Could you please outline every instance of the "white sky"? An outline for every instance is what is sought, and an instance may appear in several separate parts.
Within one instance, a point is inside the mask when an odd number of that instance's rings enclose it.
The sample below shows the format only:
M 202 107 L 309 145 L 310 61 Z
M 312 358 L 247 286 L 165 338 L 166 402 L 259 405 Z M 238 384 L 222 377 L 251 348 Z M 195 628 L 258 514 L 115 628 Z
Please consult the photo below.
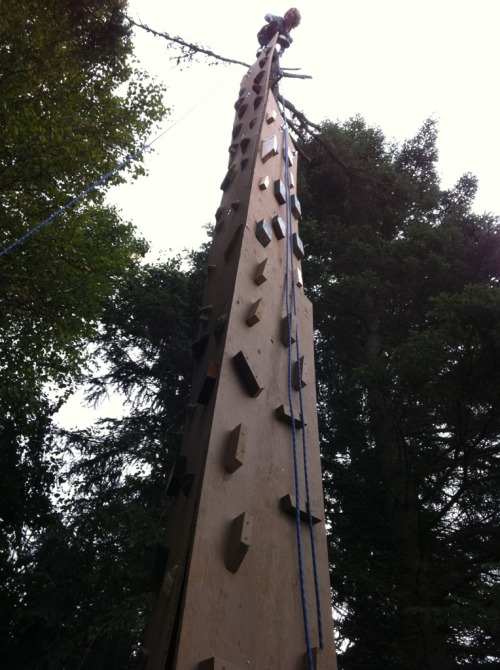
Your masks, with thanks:
M 283 80 L 279 90 L 314 122 L 329 119 L 343 121 L 358 113 L 382 130 L 387 138 L 401 141 L 414 135 L 428 116 L 439 121 L 439 168 L 444 188 L 453 185 L 464 172 L 472 172 L 480 179 L 476 210 L 500 213 L 500 193 L 497 183 L 498 174 L 500 99 L 498 91 L 500 0 L 353 0 L 344 3 L 310 0 L 299 6 L 303 23 L 293 32 L 294 42 L 281 61 L 284 67 L 300 67 L 302 73 L 312 75 L 314 80 Z M 195 247 L 206 237 L 202 226 L 212 220 L 221 198 L 220 185 L 226 170 L 235 102 L 245 67 L 233 65 L 207 65 L 202 56 L 182 70 L 174 65 L 164 40 L 138 31 L 136 52 L 145 68 L 168 86 L 166 101 L 174 112 L 163 128 L 175 124 L 144 159 L 149 175 L 135 183 L 115 188 L 110 197 L 153 245 L 153 260 L 163 251 Z M 130 0 L 130 14 L 155 29 L 201 44 L 221 55 L 251 63 L 255 60 L 256 36 L 267 12 L 282 14 L 291 5 L 260 0 L 246 3 L 224 0 L 167 3 L 156 0 Z
M 498 90 L 500 0 L 353 0 L 344 3 L 309 0 L 299 7 L 303 22 L 292 34 L 295 42 L 283 57 L 283 67 L 300 67 L 303 74 L 313 75 L 313 80 L 283 80 L 279 90 L 313 121 L 344 120 L 359 113 L 371 124 L 379 126 L 387 138 L 401 141 L 414 135 L 428 116 L 439 120 L 439 167 L 443 187 L 451 187 L 464 172 L 472 172 L 480 179 L 476 210 L 500 213 L 500 193 L 497 182 L 498 171 L 500 104 Z M 144 158 L 149 174 L 138 181 L 112 189 L 110 198 L 152 244 L 151 260 L 156 260 L 162 253 L 197 247 L 206 237 L 203 225 L 212 221 L 221 199 L 220 183 L 225 175 L 236 99 L 245 67 L 233 65 L 207 65 L 201 56 L 197 62 L 180 70 L 170 59 L 176 52 L 167 50 L 165 41 L 139 31 L 136 39 L 138 55 L 144 67 L 167 85 L 166 102 L 174 111 L 161 130 L 173 125 Z M 167 3 L 156 0 L 130 0 L 130 14 L 153 28 L 201 44 L 224 56 L 253 63 L 257 46 L 256 34 L 268 12 L 282 15 L 290 5 L 272 5 L 266 0 L 252 0 L 248 3 L 220 0 Z M 80 393 L 69 402 L 59 417 L 65 424 L 86 426 L 96 418 L 96 412 L 80 407 Z M 121 404 L 105 403 L 98 415 L 121 414 Z M 300 164 L 298 190 L 300 196 Z

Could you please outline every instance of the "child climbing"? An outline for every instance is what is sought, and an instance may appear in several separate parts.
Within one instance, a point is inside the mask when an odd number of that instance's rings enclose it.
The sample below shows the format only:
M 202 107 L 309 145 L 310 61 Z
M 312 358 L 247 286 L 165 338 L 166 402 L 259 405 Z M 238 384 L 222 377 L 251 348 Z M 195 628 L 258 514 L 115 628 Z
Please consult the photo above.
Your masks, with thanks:
M 274 36 L 279 32 L 278 43 L 283 50 L 289 47 L 293 40 L 290 34 L 291 30 L 299 25 L 301 20 L 301 16 L 299 10 L 295 8 L 289 8 L 283 17 L 270 14 L 265 14 L 266 25 L 264 25 L 258 33 L 257 38 L 261 47 L 257 53 L 259 56 Z

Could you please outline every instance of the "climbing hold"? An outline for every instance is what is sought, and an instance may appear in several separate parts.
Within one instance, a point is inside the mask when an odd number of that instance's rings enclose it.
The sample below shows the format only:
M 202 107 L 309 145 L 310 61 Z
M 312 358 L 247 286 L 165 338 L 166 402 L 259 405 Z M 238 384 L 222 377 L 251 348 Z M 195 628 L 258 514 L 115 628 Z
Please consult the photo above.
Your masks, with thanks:
M 301 216 L 301 205 L 299 200 L 297 196 L 296 195 L 292 195 L 290 201 L 292 212 L 298 220 Z
M 289 146 L 288 148 L 288 152 L 286 147 L 284 147 L 283 151 L 283 155 L 285 162 L 288 156 L 288 166 L 291 167 L 293 166 L 293 160 L 294 162 L 292 150 Z
M 242 119 L 248 108 L 248 104 L 243 104 L 238 108 L 237 115 L 239 119 Z
M 213 331 L 216 340 L 219 341 L 222 334 L 227 323 L 228 318 L 227 314 L 223 314 L 219 316 L 215 324 Z
M 197 403 L 204 405 L 207 405 L 209 402 L 216 383 L 219 371 L 219 365 L 213 361 L 208 364 L 207 369 L 206 375 L 201 388 L 198 396 Z
M 246 137 L 241 140 L 240 145 L 242 153 L 245 153 L 250 143 L 250 138 Z
M 278 139 L 276 135 L 262 140 L 261 158 L 264 163 L 271 158 L 279 154 L 279 146 Z
M 239 224 L 235 230 L 231 239 L 224 253 L 225 260 L 228 261 L 230 257 L 238 239 L 243 229 L 243 224 Z
M 253 371 L 246 355 L 240 350 L 233 358 L 233 363 L 239 376 L 241 382 L 247 392 L 250 396 L 255 398 L 262 392 L 263 388 L 260 384 L 260 382 L 256 375 Z
M 265 190 L 269 187 L 270 181 L 270 180 L 269 176 L 264 176 L 259 183 L 259 186 L 260 190 Z
M 287 494 L 280 499 L 280 505 L 282 510 L 288 514 L 295 517 L 297 512 L 296 500 L 295 496 L 291 494 Z M 308 521 L 309 517 L 305 505 L 301 504 L 300 507 L 300 517 L 302 521 Z M 323 519 L 311 510 L 311 516 L 313 525 L 321 522 Z
M 255 272 L 254 278 L 255 284 L 259 285 L 263 284 L 267 279 L 266 268 L 268 259 L 266 258 L 260 263 L 258 265 Z
M 279 215 L 273 216 L 272 223 L 273 229 L 277 239 L 282 239 L 285 237 L 286 231 L 285 223 Z
M 261 219 L 256 225 L 255 235 L 264 248 L 271 242 L 272 238 L 272 232 L 270 228 L 265 219 Z
M 281 405 L 275 410 L 277 418 L 282 421 L 290 425 L 294 424 L 296 428 L 301 428 L 306 424 L 302 417 L 298 413 L 294 412 L 293 421 L 290 407 L 286 405 Z
M 186 456 L 182 455 L 178 455 L 171 470 L 167 485 L 166 494 L 169 496 L 176 496 L 179 492 L 181 488 L 181 480 L 186 470 L 187 460 Z
M 266 118 L 266 123 L 269 124 L 270 124 L 276 121 L 277 118 L 277 114 L 276 110 L 273 110 Z
M 304 356 L 301 356 L 299 360 L 294 363 L 292 379 L 293 386 L 297 391 L 307 385 L 307 369 L 304 362 Z M 300 360 L 300 366 L 298 365 Z
M 206 346 L 209 340 L 209 333 L 204 333 L 199 339 L 192 343 L 191 347 L 192 351 L 192 355 L 195 360 L 201 359 L 206 348 Z
M 253 523 L 253 519 L 251 515 L 245 512 L 234 519 L 230 528 L 226 556 L 226 567 L 231 573 L 236 573 L 239 568 L 249 549 L 251 542 Z
M 243 670 L 242 666 L 236 665 L 220 659 L 215 657 L 212 657 L 199 663 L 198 670 Z
M 282 318 L 281 331 L 281 337 L 283 344 L 287 347 L 291 344 L 295 343 L 293 320 L 291 317 L 286 316 Z
M 246 442 L 247 430 L 243 423 L 239 423 L 231 432 L 228 439 L 225 463 L 225 469 L 232 474 L 244 464 L 246 448 Z
M 260 298 L 255 302 L 253 303 L 251 307 L 248 315 L 246 321 L 247 325 L 251 327 L 259 323 L 262 317 L 264 310 L 264 306 L 262 298 Z
M 276 180 L 274 183 L 274 194 L 276 199 L 280 205 L 285 204 L 286 200 L 286 188 L 281 180 Z
M 304 257 L 304 249 L 303 244 L 298 234 L 299 233 L 293 233 L 292 239 L 294 255 L 296 256 L 298 260 L 302 260 Z
M 213 305 L 208 305 L 201 307 L 198 311 L 198 317 L 200 321 L 208 321 L 213 310 Z
M 233 127 L 232 136 L 233 139 L 237 139 L 236 138 L 239 134 L 242 128 L 243 124 L 241 122 Z
M 222 191 L 225 191 L 229 186 L 233 180 L 236 174 L 237 170 L 236 166 L 232 165 L 229 169 L 220 187 Z

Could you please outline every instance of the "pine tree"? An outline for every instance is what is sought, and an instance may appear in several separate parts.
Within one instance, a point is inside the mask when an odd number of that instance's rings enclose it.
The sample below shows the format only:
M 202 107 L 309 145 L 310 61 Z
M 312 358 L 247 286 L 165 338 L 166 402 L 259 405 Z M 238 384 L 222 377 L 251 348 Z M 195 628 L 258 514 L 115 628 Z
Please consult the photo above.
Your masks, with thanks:
M 500 658 L 498 569 L 500 557 L 499 514 L 500 440 L 500 292 L 499 288 L 500 242 L 498 219 L 471 211 L 477 181 L 465 174 L 453 189 L 442 191 L 437 180 L 436 124 L 428 120 L 416 136 L 399 147 L 387 145 L 381 132 L 357 117 L 342 125 L 326 124 L 321 135 L 333 151 L 312 140 L 304 148 L 311 161 L 301 169 L 307 180 L 302 199 L 308 218 L 302 227 L 308 254 L 304 274 L 314 304 L 322 448 L 326 467 L 326 493 L 330 519 L 333 602 L 339 613 L 340 667 L 347 669 L 442 670 L 468 663 L 467 667 L 497 667 Z

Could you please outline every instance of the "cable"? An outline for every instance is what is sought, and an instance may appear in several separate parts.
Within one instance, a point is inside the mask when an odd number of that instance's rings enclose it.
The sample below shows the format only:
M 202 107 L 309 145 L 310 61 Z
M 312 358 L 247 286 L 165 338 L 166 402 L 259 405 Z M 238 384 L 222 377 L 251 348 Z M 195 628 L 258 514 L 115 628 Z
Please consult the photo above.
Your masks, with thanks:
M 203 102 L 208 95 L 206 95 L 195 104 L 191 108 L 151 141 L 145 144 L 135 153 L 128 156 L 117 166 L 101 177 L 85 190 L 81 193 L 73 198 L 65 205 L 60 208 L 46 219 L 30 230 L 4 249 L 0 251 L 0 257 L 6 254 L 48 224 L 58 216 L 73 206 L 87 195 L 96 189 L 102 184 L 142 154 L 148 150 L 162 137 L 179 123 Z
M 293 337 L 292 314 L 290 307 L 290 266 L 292 270 L 292 287 L 293 285 L 293 256 L 292 239 L 293 233 L 290 207 L 289 202 L 290 183 L 288 167 L 288 138 L 285 119 L 284 129 L 285 151 L 285 175 L 286 197 L 286 249 L 285 294 L 288 331 L 288 395 L 291 417 L 295 490 L 296 518 L 296 529 L 299 571 L 302 611 L 309 670 L 314 670 L 308 616 L 307 598 L 306 594 L 303 555 L 300 508 L 300 491 L 297 438 L 293 403 L 292 380 L 292 341 Z M 304 418 L 301 414 L 302 423 Z

